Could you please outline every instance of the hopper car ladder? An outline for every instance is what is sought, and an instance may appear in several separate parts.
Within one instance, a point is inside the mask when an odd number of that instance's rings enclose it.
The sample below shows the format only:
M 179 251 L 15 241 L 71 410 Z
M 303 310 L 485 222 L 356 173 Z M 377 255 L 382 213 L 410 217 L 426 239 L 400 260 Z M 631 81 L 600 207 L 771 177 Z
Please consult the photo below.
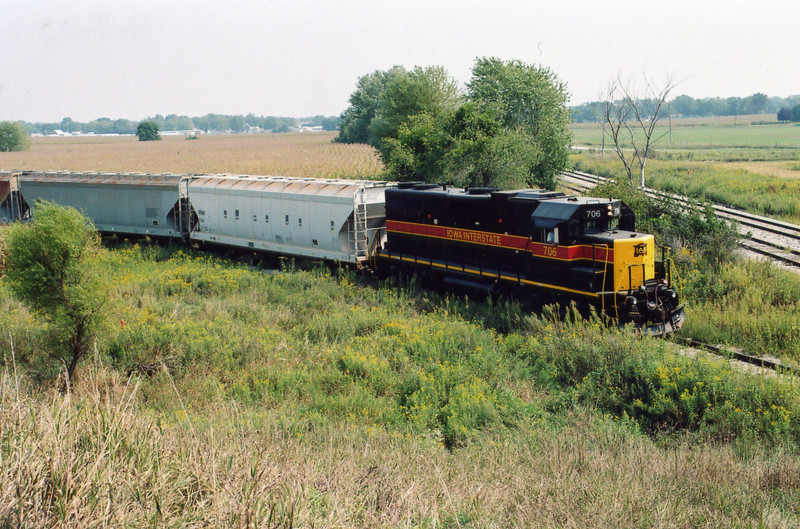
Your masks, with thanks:
M 369 243 L 367 229 L 367 214 L 366 193 L 364 187 L 359 187 L 354 197 L 354 219 L 352 235 L 352 243 L 356 262 L 361 263 L 369 259 Z

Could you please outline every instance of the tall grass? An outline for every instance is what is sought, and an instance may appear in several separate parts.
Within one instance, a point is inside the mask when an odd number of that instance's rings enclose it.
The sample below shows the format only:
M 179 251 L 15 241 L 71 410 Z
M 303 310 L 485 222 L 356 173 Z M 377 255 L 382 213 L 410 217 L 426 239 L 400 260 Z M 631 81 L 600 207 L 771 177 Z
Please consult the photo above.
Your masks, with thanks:
M 750 211 L 759 214 L 774 216 L 791 222 L 800 223 L 800 179 L 795 179 L 755 173 L 744 169 L 730 167 L 723 164 L 652 160 L 647 164 L 646 183 L 650 187 L 693 197 Z M 597 155 L 581 154 L 573 158 L 575 167 L 580 170 L 616 179 L 625 178 L 621 165 L 618 160 L 610 155 L 602 158 Z
M 536 525 L 570 527 L 634 525 L 651 527 L 744 526 L 788 527 L 800 522 L 800 465 L 794 455 L 779 451 L 766 452 L 757 445 L 696 445 L 678 441 L 663 449 L 622 422 L 606 418 L 580 405 L 557 416 L 544 414 L 512 435 L 493 435 L 451 454 L 432 437 L 404 435 L 390 429 L 345 423 L 288 428 L 300 419 L 221 401 L 210 414 L 187 409 L 176 417 L 152 412 L 142 401 L 140 378 L 124 379 L 95 364 L 69 394 L 36 395 L 7 368 L 0 380 L 0 527 L 93 526 L 246 527 L 487 527 Z

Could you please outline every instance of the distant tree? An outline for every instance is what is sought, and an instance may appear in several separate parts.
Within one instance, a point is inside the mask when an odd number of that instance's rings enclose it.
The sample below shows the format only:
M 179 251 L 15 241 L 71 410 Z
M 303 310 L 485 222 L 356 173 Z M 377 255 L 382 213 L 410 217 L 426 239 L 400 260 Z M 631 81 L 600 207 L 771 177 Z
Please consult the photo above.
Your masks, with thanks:
M 767 95 L 762 93 L 756 93 L 745 99 L 745 109 L 746 113 L 751 114 L 755 114 L 764 113 L 766 109 L 769 99 Z
M 99 238 L 91 222 L 73 208 L 61 206 L 48 202 L 38 202 L 34 210 L 34 221 L 29 224 L 12 224 L 5 234 L 6 252 L 6 279 L 13 294 L 46 323 L 49 336 L 48 356 L 41 361 L 49 371 L 65 364 L 68 378 L 72 378 L 79 361 L 88 353 L 90 343 L 101 322 L 101 309 L 106 298 L 107 284 L 97 269 Z
M 243 131 L 245 127 L 245 122 L 244 117 L 240 116 L 231 116 L 228 121 L 228 127 L 231 132 L 238 133 Z
M 698 115 L 698 101 L 690 96 L 686 95 L 681 95 L 671 100 L 670 105 L 672 110 L 675 114 L 686 117 L 694 116 Z
M 191 130 L 195 128 L 194 124 L 191 118 L 187 116 L 179 116 L 172 114 L 165 117 L 165 122 L 163 130 L 176 131 L 187 130 Z
M 66 117 L 62 119 L 62 120 L 58 128 L 65 132 L 73 132 L 79 130 L 80 124 L 74 121 L 70 117 Z
M 777 121 L 793 121 L 793 113 L 791 108 L 787 107 L 782 107 L 777 113 Z
M 321 120 L 321 125 L 325 131 L 335 131 L 339 129 L 339 125 L 342 119 L 338 116 L 332 116 L 330 117 L 326 117 Z
M 139 141 L 150 141 L 161 140 L 161 137 L 159 133 L 159 127 L 155 122 L 151 121 L 143 121 L 138 124 L 136 131 L 136 135 Z
M 19 123 L 8 121 L 0 122 L 0 152 L 20 151 L 25 149 L 29 146 L 27 130 Z
M 800 104 L 798 104 L 792 108 L 792 114 L 791 121 L 796 122 L 800 121 Z
M 666 100 L 675 85 L 673 79 L 668 77 L 663 86 L 656 86 L 645 77 L 643 90 L 640 94 L 633 85 L 624 83 L 618 77 L 610 82 L 604 97 L 602 117 L 605 124 L 604 131 L 612 140 L 617 155 L 621 161 L 626 172 L 630 184 L 634 185 L 634 166 L 638 166 L 639 172 L 640 187 L 645 188 L 645 168 L 653 145 L 661 136 L 655 137 L 656 128 L 663 115 Z

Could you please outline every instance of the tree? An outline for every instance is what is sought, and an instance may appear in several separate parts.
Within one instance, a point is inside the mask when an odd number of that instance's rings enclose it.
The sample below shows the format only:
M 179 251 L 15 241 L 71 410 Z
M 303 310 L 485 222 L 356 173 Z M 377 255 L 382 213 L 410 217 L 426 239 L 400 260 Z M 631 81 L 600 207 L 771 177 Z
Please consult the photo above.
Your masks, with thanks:
M 800 104 L 798 104 L 792 108 L 792 116 L 791 120 L 795 122 L 800 121 Z
M 778 111 L 777 116 L 777 121 L 792 121 L 793 117 L 793 113 L 791 108 L 787 107 L 783 107 Z
M 46 323 L 49 333 L 49 353 L 45 360 L 49 368 L 67 365 L 67 377 L 71 379 L 80 359 L 84 357 L 101 321 L 101 309 L 106 298 L 107 286 L 97 270 L 97 257 L 99 250 L 99 238 L 93 224 L 76 210 L 49 202 L 38 202 L 35 207 L 35 221 L 29 224 L 12 224 L 6 233 L 6 276 L 12 292 L 16 297 Z
M 466 99 L 443 67 L 417 67 L 410 71 L 397 67 L 385 72 L 375 72 L 359 79 L 358 88 L 350 97 L 350 105 L 343 114 L 337 141 L 369 143 L 378 149 L 386 168 L 386 177 L 399 180 L 446 181 L 467 186 L 532 186 L 554 188 L 556 177 L 567 165 L 571 136 L 567 127 L 569 120 L 566 88 L 550 70 L 514 61 L 504 62 L 497 59 L 477 59 Z
M 25 149 L 29 146 L 27 130 L 19 123 L 8 121 L 0 122 L 0 152 L 20 151 Z
M 138 124 L 136 131 L 136 135 L 139 141 L 150 141 L 161 140 L 161 137 L 159 133 L 159 127 L 155 122 L 151 121 L 143 121 Z
M 532 169 L 528 184 L 542 187 L 553 188 L 558 174 L 566 168 L 572 139 L 568 127 L 570 116 L 567 104 L 569 98 L 566 86 L 549 68 L 527 64 L 517 60 L 505 61 L 493 57 L 477 59 L 472 71 L 473 76 L 468 85 L 468 98 L 484 110 L 491 109 L 498 112 L 500 121 L 505 129 L 525 132 L 537 146 L 542 155 Z
M 377 71 L 360 77 L 357 82 L 357 89 L 349 96 L 349 107 L 341 114 L 340 131 L 334 141 L 344 143 L 370 143 L 371 133 L 371 123 L 377 112 L 386 87 L 390 80 L 396 76 L 407 74 L 405 68 L 397 65 L 387 71 Z
M 639 94 L 633 85 L 623 83 L 619 76 L 610 83 L 603 98 L 601 119 L 603 120 L 605 133 L 611 138 L 617 155 L 623 164 L 630 184 L 634 184 L 633 170 L 635 165 L 639 167 L 640 187 L 645 188 L 645 167 L 653 146 L 665 133 L 655 137 L 656 128 L 663 115 L 665 101 L 676 84 L 669 76 L 661 87 L 654 86 L 645 75 L 643 92 Z
M 387 82 L 384 91 L 381 95 L 376 113 L 370 124 L 370 143 L 383 153 L 386 149 L 385 138 L 397 137 L 401 124 L 408 122 L 413 115 L 427 114 L 435 119 L 454 110 L 459 102 L 459 96 L 456 83 L 442 66 L 432 66 L 430 67 L 415 67 L 412 71 L 396 73 Z
M 766 112 L 767 105 L 769 101 L 768 95 L 761 93 L 756 93 L 745 99 L 745 109 L 746 113 L 751 114 L 758 114 Z

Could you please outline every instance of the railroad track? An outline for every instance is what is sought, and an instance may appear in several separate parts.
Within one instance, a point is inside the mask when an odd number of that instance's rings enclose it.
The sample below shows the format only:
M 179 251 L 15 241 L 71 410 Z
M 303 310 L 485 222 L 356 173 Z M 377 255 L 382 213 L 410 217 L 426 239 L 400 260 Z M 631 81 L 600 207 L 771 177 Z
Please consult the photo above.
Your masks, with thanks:
M 795 377 L 800 376 L 800 369 L 796 367 L 786 365 L 775 359 L 759 357 L 745 352 L 718 345 L 709 344 L 690 338 L 678 338 L 677 342 L 696 349 L 701 349 L 718 356 L 748 364 L 764 369 L 770 369 L 780 374 L 791 375 Z
M 713 205 L 714 212 L 721 218 L 737 222 L 740 232 L 746 237 L 739 243 L 743 248 L 749 251 L 766 257 L 772 260 L 793 268 L 800 269 L 800 226 L 770 218 L 761 216 L 720 205 Z M 562 176 L 563 185 L 569 190 L 580 193 L 608 180 L 603 177 L 581 172 L 564 172 Z M 665 192 L 648 189 L 645 193 L 652 198 L 668 197 L 680 203 L 691 206 L 692 202 L 689 198 Z

